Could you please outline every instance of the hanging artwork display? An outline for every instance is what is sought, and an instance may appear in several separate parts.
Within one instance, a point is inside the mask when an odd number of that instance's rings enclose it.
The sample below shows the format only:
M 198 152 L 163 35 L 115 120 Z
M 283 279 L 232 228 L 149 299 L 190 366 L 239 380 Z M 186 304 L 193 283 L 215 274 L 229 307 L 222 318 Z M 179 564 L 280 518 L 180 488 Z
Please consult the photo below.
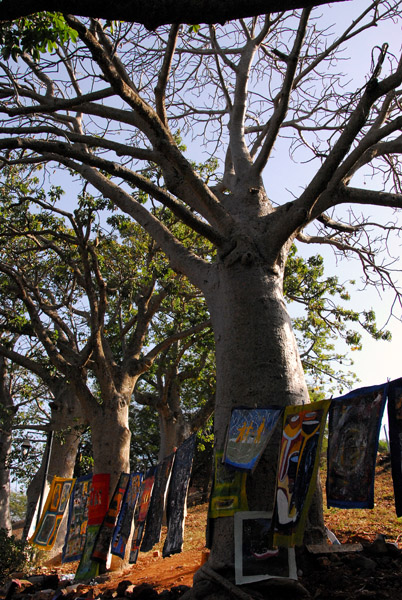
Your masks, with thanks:
M 75 581 L 84 581 L 95 578 L 99 573 L 99 562 L 92 559 L 92 554 L 99 531 L 108 508 L 109 489 L 110 481 L 110 474 L 94 474 L 92 480 L 88 509 L 88 521 L 85 545 L 80 562 L 75 575 Z
M 253 471 L 256 466 L 258 461 L 267 445 L 278 422 L 283 409 L 275 407 L 268 408 L 235 408 L 232 410 L 225 447 L 224 462 L 227 464 L 237 468 Z
M 140 492 L 142 480 L 142 473 L 134 473 L 131 474 L 115 529 L 113 534 L 111 546 L 111 553 L 124 559 L 127 543 L 131 532 L 134 513 Z
M 303 405 L 289 406 L 285 409 L 283 420 L 283 429 L 279 457 L 277 477 L 277 485 L 274 520 L 274 544 L 281 547 L 289 547 L 302 544 L 306 519 L 316 484 L 320 451 L 330 400 Z
M 384 385 L 361 388 L 351 392 L 344 396 L 332 400 L 329 416 L 327 491 L 327 501 L 328 507 L 349 508 L 374 508 L 374 489 L 375 465 L 379 435 L 386 397 Z
M 75 479 L 70 479 L 54 477 L 50 488 L 40 520 L 32 537 L 29 541 L 43 550 L 50 550 L 54 545 L 61 522 L 71 494 Z
M 75 483 L 70 497 L 69 506 L 67 529 L 65 541 L 62 553 L 62 562 L 65 563 L 80 560 L 85 544 L 88 515 L 88 509 L 91 486 L 92 475 L 90 474 L 77 479 Z
M 388 416 L 392 475 L 394 491 L 396 513 L 398 517 L 402 517 L 402 378 L 392 381 L 388 385 Z
M 154 467 L 148 471 L 145 478 L 142 483 L 139 502 L 138 517 L 137 515 L 136 525 L 133 537 L 132 542 L 129 560 L 130 563 L 135 564 L 137 560 L 143 534 L 151 497 L 155 476 L 155 467 Z
M 223 451 L 216 451 L 214 459 L 214 477 L 209 508 L 209 517 L 214 518 L 232 516 L 238 511 L 247 511 L 248 507 L 246 491 L 246 486 L 247 472 L 242 472 L 222 463 Z
M 173 453 L 168 456 L 160 463 L 156 466 L 154 484 L 151 499 L 147 516 L 145 533 L 141 545 L 141 552 L 147 552 L 151 550 L 153 546 L 160 541 L 163 515 L 165 508 L 168 486 L 175 454 Z
M 183 543 L 184 520 L 186 516 L 187 496 L 192 467 L 196 441 L 196 434 L 195 433 L 183 442 L 176 452 L 169 488 L 166 511 L 168 532 L 165 541 L 162 554 L 165 557 L 181 552 Z
M 297 579 L 297 572 L 294 548 L 281 548 L 272 546 L 272 512 L 237 512 L 234 517 L 235 537 L 235 579 L 236 585 L 255 582 L 272 578 L 284 578 Z
M 116 522 L 127 487 L 130 477 L 129 473 L 121 473 L 109 506 L 100 528 L 98 534 L 92 553 L 92 559 L 95 560 L 106 563 Z

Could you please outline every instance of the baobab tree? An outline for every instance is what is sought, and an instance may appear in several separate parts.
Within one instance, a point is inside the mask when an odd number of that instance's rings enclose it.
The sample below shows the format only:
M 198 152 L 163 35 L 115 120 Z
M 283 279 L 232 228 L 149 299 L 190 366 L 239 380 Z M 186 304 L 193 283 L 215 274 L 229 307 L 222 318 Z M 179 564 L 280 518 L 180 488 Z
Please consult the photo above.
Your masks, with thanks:
M 224 26 L 160 28 L 155 34 L 124 23 L 111 28 L 97 19 L 85 20 L 66 14 L 66 23 L 78 33 L 79 41 L 35 60 L 27 53 L 3 68 L 0 91 L 4 118 L 0 143 L 4 164 L 42 165 L 45 179 L 56 171 L 64 176 L 80 177 L 122 211 L 136 220 L 165 252 L 173 269 L 185 275 L 205 296 L 211 316 L 216 347 L 215 445 L 221 451 L 231 410 L 235 406 L 293 405 L 308 402 L 308 392 L 297 347 L 283 297 L 283 278 L 288 254 L 294 242 L 324 244 L 359 259 L 368 280 L 393 286 L 386 264 L 375 253 L 398 226 L 392 212 L 402 207 L 399 158 L 401 147 L 400 87 L 402 83 L 402 61 L 396 48 L 378 43 L 364 80 L 354 82 L 348 71 L 344 51 L 356 36 L 372 35 L 385 20 L 391 24 L 400 19 L 399 2 L 374 2 L 353 18 L 342 33 L 333 32 L 312 9 L 231 22 Z M 216 519 L 209 565 L 217 570 L 233 566 L 233 518 Z M 274 458 L 261 463 L 258 476 L 250 478 L 248 489 L 250 510 L 265 510 L 272 505 Z M 218 160 L 218 178 L 200 175 L 176 136 L 178 130 Z M 263 177 L 278 145 L 288 145 L 288 154 L 282 156 L 282 192 L 270 198 L 270 179 Z M 291 195 L 287 190 L 294 160 L 303 147 L 302 161 L 311 161 L 314 170 L 310 181 L 300 181 Z M 158 218 L 147 199 L 170 210 L 185 227 L 175 232 Z M 214 246 L 217 256 L 201 254 L 199 245 L 186 246 L 186 227 Z M 381 189 L 359 186 L 358 173 L 383 175 Z M 384 207 L 382 222 L 371 221 L 369 205 Z M 158 181 L 148 175 L 157 165 L 160 174 Z M 320 524 L 317 515 L 310 531 Z

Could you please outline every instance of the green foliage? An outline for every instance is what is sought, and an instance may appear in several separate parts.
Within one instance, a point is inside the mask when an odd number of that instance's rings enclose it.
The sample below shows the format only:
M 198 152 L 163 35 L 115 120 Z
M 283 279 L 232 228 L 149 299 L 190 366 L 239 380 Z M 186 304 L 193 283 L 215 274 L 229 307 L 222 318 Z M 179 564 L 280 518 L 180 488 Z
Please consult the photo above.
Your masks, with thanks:
M 389 454 L 389 449 L 387 441 L 385 440 L 380 439 L 379 441 L 378 448 L 378 453 L 381 454 Z
M 147 406 L 141 407 L 133 403 L 130 407 L 129 425 L 132 434 L 130 445 L 130 466 L 131 472 L 142 471 L 146 471 L 151 465 L 157 465 L 160 441 L 159 422 L 156 412 Z
M 12 491 L 10 495 L 10 508 L 11 518 L 13 522 L 25 519 L 26 503 L 27 499 L 26 494 L 19 492 L 14 492 Z
M 0 584 L 3 584 L 13 572 L 22 570 L 25 566 L 28 558 L 24 543 L 22 540 L 18 540 L 13 536 L 8 536 L 5 529 L 0 529 Z
M 345 285 L 340 283 L 337 276 L 326 277 L 324 273 L 324 260 L 322 256 L 315 255 L 305 259 L 297 253 L 297 249 L 294 245 L 290 251 L 285 270 L 284 287 L 284 294 L 288 303 L 296 303 L 303 308 L 302 316 L 297 316 L 292 320 L 297 339 L 304 369 L 312 391 L 318 392 L 329 383 L 331 391 L 342 392 L 344 387 L 350 387 L 355 378 L 352 372 L 345 372 L 344 367 L 354 364 L 345 354 L 335 351 L 335 343 L 342 338 L 352 351 L 362 350 L 361 333 L 355 328 L 361 328 L 369 333 L 376 340 L 388 340 L 392 337 L 389 331 L 378 330 L 373 309 L 360 312 L 345 307 L 345 302 L 350 301 L 350 294 Z
M 0 39 L 1 51 L 3 58 L 8 59 L 11 57 L 15 62 L 22 53 L 28 53 L 36 60 L 40 59 L 40 54 L 47 52 L 51 53 L 56 49 L 58 45 L 64 44 L 71 40 L 74 44 L 77 40 L 78 32 L 67 25 L 62 14 L 57 12 L 39 12 L 28 17 L 23 17 L 10 23 L 1 23 L 0 28 Z

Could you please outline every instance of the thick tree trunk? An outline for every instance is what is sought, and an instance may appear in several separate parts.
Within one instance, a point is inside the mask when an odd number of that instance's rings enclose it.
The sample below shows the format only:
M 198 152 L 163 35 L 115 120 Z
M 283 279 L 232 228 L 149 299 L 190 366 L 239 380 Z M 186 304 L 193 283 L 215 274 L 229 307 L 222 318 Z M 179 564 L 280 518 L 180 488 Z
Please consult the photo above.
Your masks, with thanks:
M 0 528 L 5 529 L 10 536 L 12 532 L 10 509 L 10 472 L 7 467 L 8 459 L 11 449 L 12 436 L 10 431 L 0 431 Z
M 263 407 L 270 405 L 285 405 L 309 402 L 309 397 L 292 327 L 282 295 L 282 274 L 277 268 L 270 270 L 264 265 L 244 265 L 239 261 L 229 268 L 222 266 L 219 275 L 219 280 L 207 297 L 213 325 L 216 343 L 217 380 L 215 420 L 215 450 L 222 450 L 232 408 L 236 406 Z M 276 465 L 277 458 L 276 445 L 272 443 L 270 456 L 260 462 L 254 474 L 248 477 L 247 489 L 249 501 L 249 510 L 268 510 L 273 508 Z M 234 568 L 234 542 L 233 517 L 215 519 L 213 523 L 213 542 L 209 565 L 215 569 Z
M 116 485 L 121 472 L 129 472 L 130 441 L 131 435 L 128 424 L 128 402 L 120 400 L 114 402 L 105 402 L 99 406 L 98 410 L 94 411 L 90 418 L 91 435 L 94 464 L 94 473 L 110 473 L 111 477 L 110 488 L 110 494 L 112 494 Z
M 7 363 L 5 357 L 0 357 L 0 409 L 1 413 L 0 422 L 0 528 L 4 528 L 10 535 L 12 531 L 10 509 L 10 470 L 7 468 L 9 455 L 11 450 L 12 436 L 12 425 L 15 412 L 13 401 L 9 387 L 9 381 L 7 369 Z
M 49 486 L 54 476 L 69 478 L 73 476 L 77 452 L 81 434 L 80 430 L 84 423 L 81 409 L 77 399 L 71 387 L 63 385 L 55 396 L 55 401 L 52 406 L 51 421 L 50 426 L 53 432 L 53 437 L 46 480 Z M 23 535 L 27 536 L 35 511 L 38 500 L 40 496 L 45 475 L 47 449 L 45 447 L 41 465 L 27 489 L 27 506 L 26 521 Z M 52 554 L 59 552 L 63 542 L 63 530 L 61 530 L 57 538 Z
M 170 408 L 163 407 L 158 409 L 159 422 L 160 428 L 160 447 L 158 459 L 160 461 L 173 452 L 191 433 L 189 425 L 186 421 L 180 407 L 180 400 L 178 403 L 177 410 L 174 411 Z

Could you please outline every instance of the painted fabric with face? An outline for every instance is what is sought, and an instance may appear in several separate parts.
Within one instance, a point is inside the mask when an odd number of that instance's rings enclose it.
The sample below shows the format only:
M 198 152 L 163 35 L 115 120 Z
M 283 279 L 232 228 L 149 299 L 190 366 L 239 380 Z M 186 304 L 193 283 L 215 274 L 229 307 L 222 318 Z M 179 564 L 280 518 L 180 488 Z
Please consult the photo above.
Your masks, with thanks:
M 350 508 L 374 508 L 374 489 L 375 465 L 380 427 L 385 404 L 386 393 L 386 384 L 357 389 L 344 396 L 332 400 L 329 415 L 327 493 L 327 507 Z
M 69 499 L 76 479 L 70 479 L 54 477 L 46 501 L 39 523 L 30 541 L 43 550 L 50 550 L 54 545 L 65 510 L 68 505 Z
M 310 504 L 315 490 L 321 444 L 330 400 L 303 405 L 291 406 L 286 407 L 283 420 L 283 428 L 278 466 L 276 500 L 274 522 L 274 544 L 283 547 L 289 547 L 302 544 L 305 525 Z
M 396 380 L 392 381 L 388 384 L 388 415 L 390 443 L 392 475 L 394 490 L 396 515 L 402 517 L 402 378 Z

